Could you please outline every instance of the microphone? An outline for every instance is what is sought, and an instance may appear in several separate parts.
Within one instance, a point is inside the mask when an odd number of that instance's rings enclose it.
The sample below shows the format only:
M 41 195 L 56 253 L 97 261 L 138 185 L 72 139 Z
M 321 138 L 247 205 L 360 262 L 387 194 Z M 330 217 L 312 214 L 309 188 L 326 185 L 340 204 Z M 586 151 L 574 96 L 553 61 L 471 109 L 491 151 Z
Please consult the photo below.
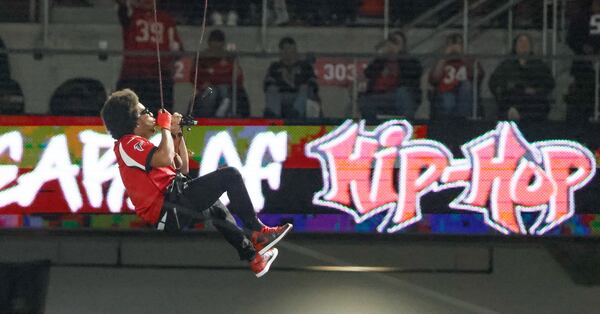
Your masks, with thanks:
M 214 90 L 212 87 L 208 86 L 204 91 L 200 97 L 199 101 L 197 102 L 202 102 L 215 91 Z
M 187 116 L 183 116 L 180 123 L 180 126 L 193 126 L 197 125 L 197 121 L 195 121 L 193 117 L 189 115 L 185 115 Z
M 182 119 L 180 123 L 181 126 L 192 126 L 197 125 L 197 121 L 192 117 L 193 108 L 194 104 L 196 101 L 194 100 L 193 99 L 188 108 L 188 112 L 187 113 Z M 200 103 L 202 102 L 215 91 L 212 87 L 207 87 L 199 98 L 198 102 Z

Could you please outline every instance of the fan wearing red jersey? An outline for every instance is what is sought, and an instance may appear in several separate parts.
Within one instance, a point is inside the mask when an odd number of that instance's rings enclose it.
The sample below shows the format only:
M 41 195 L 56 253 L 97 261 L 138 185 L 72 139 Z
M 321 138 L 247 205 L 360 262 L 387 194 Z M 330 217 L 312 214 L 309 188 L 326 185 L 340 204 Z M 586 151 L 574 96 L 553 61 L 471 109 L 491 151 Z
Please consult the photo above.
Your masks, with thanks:
M 435 89 L 435 93 L 433 101 L 432 115 L 434 119 L 463 118 L 470 116 L 473 108 L 474 68 L 477 67 L 477 80 L 479 84 L 483 78 L 484 74 L 483 69 L 479 63 L 463 55 L 463 42 L 462 35 L 458 34 L 450 34 L 447 39 L 444 56 L 438 60 L 432 69 L 429 76 L 429 81 Z
M 187 226 L 180 223 L 184 221 L 190 225 L 196 222 L 191 214 L 180 211 L 184 208 L 208 217 L 215 227 L 238 252 L 240 259 L 249 261 L 250 267 L 257 277 L 264 275 L 278 254 L 275 246 L 292 228 L 291 224 L 275 227 L 266 227 L 257 217 L 240 173 L 235 168 L 225 167 L 203 176 L 185 181 L 181 195 L 181 203 L 174 204 L 181 208 L 179 212 L 165 201 L 165 195 L 176 182 L 177 171 L 187 175 L 189 170 L 187 149 L 180 125 L 182 117 L 178 112 L 172 115 L 162 108 L 155 119 L 151 111 L 144 106 L 133 91 L 126 89 L 112 93 L 104 105 L 101 114 L 104 123 L 111 136 L 116 140 L 114 149 L 122 181 L 138 215 L 148 223 L 160 230 L 179 230 Z M 228 208 L 218 201 L 224 192 L 228 193 L 233 211 L 242 221 L 244 229 L 239 228 Z M 158 126 L 161 134 L 161 143 L 157 147 L 149 141 Z
M 198 117 L 227 117 L 233 114 L 234 83 L 237 96 L 236 102 L 237 104 L 236 112 L 243 117 L 249 115 L 249 111 L 248 104 L 242 101 L 245 93 L 243 71 L 235 54 L 226 50 L 226 42 L 225 33 L 219 29 L 213 29 L 208 36 L 208 47 L 201 55 L 198 61 L 198 78 L 197 95 L 204 95 L 206 90 L 210 87 L 214 92 L 208 94 L 205 100 L 201 101 L 199 100 L 205 97 L 200 96 L 196 99 L 194 115 Z
M 156 54 L 156 45 L 158 41 L 160 53 L 183 51 L 183 46 L 176 29 L 176 24 L 173 18 L 167 13 L 157 9 L 155 22 L 153 9 L 154 5 L 153 0 L 116 0 L 119 5 L 118 14 L 123 34 L 123 45 L 125 53 L 119 80 L 117 84 L 117 89 L 129 88 L 135 90 L 151 109 L 155 110 L 159 108 L 161 103 L 158 68 L 158 60 Z M 165 108 L 169 110 L 173 105 L 173 79 L 176 57 L 164 54 L 160 59 Z

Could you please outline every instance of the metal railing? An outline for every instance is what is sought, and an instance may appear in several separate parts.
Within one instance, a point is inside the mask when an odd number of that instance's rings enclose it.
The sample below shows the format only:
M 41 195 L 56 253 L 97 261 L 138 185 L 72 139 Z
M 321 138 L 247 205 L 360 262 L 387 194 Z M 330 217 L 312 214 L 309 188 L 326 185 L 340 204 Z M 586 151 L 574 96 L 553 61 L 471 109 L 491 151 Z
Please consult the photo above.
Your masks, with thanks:
M 364 91 L 360 88 L 365 84 L 366 80 L 362 75 L 361 66 L 378 55 L 345 53 L 346 54 L 320 53 L 315 55 L 317 62 L 324 60 L 334 60 L 326 62 L 338 62 L 343 69 L 337 79 L 343 83 L 322 83 L 320 87 L 326 89 L 334 87 L 346 89 L 350 106 L 348 113 L 351 117 L 358 117 L 360 110 L 358 106 L 358 100 Z M 102 68 L 106 71 L 110 71 L 111 67 L 104 66 L 105 62 L 119 63 L 121 55 L 135 55 L 154 56 L 154 52 L 140 53 L 125 52 L 117 50 L 90 49 L 86 50 L 64 49 L 8 49 L 0 52 L 6 53 L 10 56 L 38 54 L 45 57 L 28 65 L 15 63 L 16 69 L 20 66 L 29 66 L 31 71 L 35 70 L 40 75 L 50 75 L 51 71 L 47 70 L 48 64 L 43 61 L 54 56 L 72 58 L 72 64 L 76 64 L 84 56 L 98 56 L 98 68 Z M 239 105 L 238 101 L 240 90 L 244 86 L 238 86 L 237 79 L 239 71 L 243 70 L 245 64 L 254 64 L 261 62 L 265 64 L 263 71 L 245 72 L 245 76 L 253 78 L 254 83 L 253 90 L 249 91 L 250 105 L 261 106 L 260 102 L 256 96 L 262 94 L 261 83 L 266 72 L 268 63 L 277 60 L 278 55 L 273 53 L 247 52 L 238 52 L 230 54 L 235 65 L 231 74 L 231 109 L 229 116 L 235 117 L 239 115 Z M 535 57 L 541 59 L 549 65 L 553 62 L 559 62 L 568 65 L 574 60 L 588 62 L 594 74 L 593 87 L 590 83 L 590 89 L 593 89 L 593 96 L 586 105 L 593 106 L 591 121 L 600 122 L 600 56 L 580 56 L 566 55 L 544 56 L 540 55 Z M 480 112 L 480 99 L 493 100 L 492 93 L 488 88 L 486 79 L 479 81 L 475 79 L 473 83 L 472 95 L 473 101 L 470 113 L 470 119 L 481 119 L 484 113 Z M 501 54 L 469 54 L 463 56 L 478 62 L 485 61 L 499 63 L 499 61 L 515 57 Z M 561 97 L 568 92 L 568 87 L 563 84 L 555 87 L 556 95 L 560 96 L 550 100 L 553 107 L 562 107 L 564 103 Z M 405 57 L 415 57 L 423 63 L 426 70 L 429 61 L 445 57 L 438 54 L 412 54 Z M 332 106 L 344 103 L 344 99 L 336 99 L 328 101 L 324 100 L 323 106 Z M 185 53 L 164 53 L 165 57 L 176 55 L 189 58 L 194 56 L 192 52 Z M 428 84 L 421 84 L 420 88 L 424 94 L 430 92 L 432 87 Z M 105 88 L 109 91 L 115 89 L 114 83 L 105 83 Z M 487 78 L 491 75 L 495 67 L 489 67 L 485 69 Z M 478 67 L 474 67 L 472 77 L 478 77 Z M 114 78 L 111 82 L 116 82 L 118 71 L 109 75 Z M 430 99 L 417 105 L 432 105 Z M 25 89 L 25 93 L 37 92 L 37 89 L 29 90 Z M 562 81 L 554 74 L 554 82 Z M 238 59 L 243 69 L 237 68 Z M 59 78 L 49 78 L 49 81 L 55 81 Z M 324 82 L 321 72 L 319 79 Z M 29 70 L 20 69 L 19 72 L 25 72 Z M 76 73 L 71 77 L 78 77 Z M 109 76 L 104 73 L 104 77 Z
M 497 9 L 478 20 L 472 21 L 468 13 L 485 5 L 493 5 L 495 1 L 481 0 L 472 3 L 468 0 L 463 0 L 463 9 L 435 27 L 432 34 L 437 34 L 462 19 L 462 30 L 466 52 L 469 50 L 469 32 L 479 28 L 502 14 L 507 14 L 508 22 L 506 26 L 509 42 L 512 38 L 513 26 L 513 8 L 524 0 L 510 0 Z M 566 25 L 566 0 L 543 0 L 543 23 L 542 27 L 543 37 L 543 55 L 547 54 L 550 25 L 548 18 L 548 8 L 552 7 L 552 18 L 551 51 L 556 54 L 556 44 L 559 39 L 559 25 L 562 32 L 560 36 L 564 40 L 564 32 Z M 36 20 L 37 8 L 40 8 L 39 22 L 41 26 L 41 34 L 40 43 L 44 49 L 47 45 L 49 24 L 53 22 L 50 18 L 51 0 L 29 0 L 29 20 L 32 22 Z M 452 5 L 461 0 L 445 0 L 434 6 L 400 28 L 406 32 L 419 26 L 419 24 L 435 16 L 442 11 L 447 9 Z M 260 37 L 261 51 L 269 51 L 268 43 L 269 29 L 273 26 L 269 25 L 269 0 L 263 0 L 261 6 Z M 393 22 L 390 18 L 390 0 L 385 0 L 385 4 L 382 28 L 382 35 L 385 39 L 390 32 Z M 436 36 L 428 36 L 423 39 L 412 44 L 410 48 L 411 52 Z
M 544 0 L 543 10 L 542 43 L 542 54 L 551 64 L 552 72 L 555 77 L 563 74 L 557 67 L 557 61 L 566 56 L 558 56 L 558 44 L 560 39 L 564 37 L 566 0 Z M 462 29 L 464 41 L 464 51 L 468 53 L 471 39 L 478 34 L 477 30 L 490 21 L 499 16 L 506 13 L 508 18 L 506 28 L 508 36 L 507 45 L 512 42 L 513 24 L 513 7 L 523 0 L 511 0 L 480 19 L 470 22 L 469 12 L 490 2 L 486 0 L 480 0 L 470 4 L 468 0 L 463 0 L 463 10 L 438 26 L 436 30 L 440 31 L 462 18 Z M 36 53 L 68 53 L 70 52 L 48 49 L 49 26 L 52 22 L 50 18 L 51 0 L 29 0 L 30 20 L 35 20 L 38 6 L 40 8 L 39 19 L 41 26 L 39 45 L 35 50 Z M 446 0 L 435 6 L 404 26 L 403 30 L 408 31 L 457 1 L 453 0 Z M 268 52 L 268 31 L 270 27 L 268 20 L 268 0 L 262 0 L 262 17 L 260 31 L 260 40 L 263 52 Z M 390 30 L 390 1 L 385 0 L 385 8 L 384 21 L 382 31 L 383 37 L 387 36 Z M 596 109 L 594 111 L 594 119 L 598 120 L 598 93 L 596 92 L 594 101 Z M 419 41 L 410 48 L 415 48 L 434 36 L 428 36 L 425 40 Z M 598 72 L 598 61 L 593 59 L 597 82 Z M 234 97 L 232 105 L 234 112 L 237 111 L 237 97 Z M 477 104 L 474 104 L 473 113 L 473 119 L 478 115 Z M 474 88 L 474 98 L 476 103 L 479 98 L 476 91 L 481 88 Z M 93 54 L 106 54 L 108 51 L 92 51 Z M 560 94 L 555 94 L 555 102 L 560 102 Z M 240 53 L 240 56 L 247 57 L 253 53 Z M 238 89 L 234 82 L 233 89 L 235 95 Z M 73 54 L 87 53 L 83 51 L 73 51 Z M 427 59 L 427 54 L 419 56 Z M 552 12 L 550 21 L 549 17 L 550 8 Z M 344 55 L 354 58 L 356 55 Z M 261 54 L 262 58 L 269 54 Z M 112 52 L 117 54 L 122 52 Z M 354 107 L 353 112 L 357 112 Z

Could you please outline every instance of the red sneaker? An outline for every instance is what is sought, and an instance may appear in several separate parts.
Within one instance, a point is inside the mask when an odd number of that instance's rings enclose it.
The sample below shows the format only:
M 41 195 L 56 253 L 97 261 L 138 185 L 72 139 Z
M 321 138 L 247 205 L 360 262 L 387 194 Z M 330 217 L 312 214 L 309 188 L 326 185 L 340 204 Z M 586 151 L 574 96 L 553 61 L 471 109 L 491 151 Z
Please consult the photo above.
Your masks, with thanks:
M 293 225 L 290 223 L 286 223 L 285 225 L 276 227 L 268 227 L 264 226 L 260 231 L 256 231 L 252 232 L 251 237 L 251 241 L 253 244 L 255 249 L 259 254 L 263 254 L 277 243 L 292 229 Z
M 254 272 L 256 277 L 258 278 L 262 276 L 268 272 L 271 265 L 276 258 L 278 254 L 277 247 L 269 250 L 263 254 L 256 253 L 255 257 L 250 263 L 250 269 Z

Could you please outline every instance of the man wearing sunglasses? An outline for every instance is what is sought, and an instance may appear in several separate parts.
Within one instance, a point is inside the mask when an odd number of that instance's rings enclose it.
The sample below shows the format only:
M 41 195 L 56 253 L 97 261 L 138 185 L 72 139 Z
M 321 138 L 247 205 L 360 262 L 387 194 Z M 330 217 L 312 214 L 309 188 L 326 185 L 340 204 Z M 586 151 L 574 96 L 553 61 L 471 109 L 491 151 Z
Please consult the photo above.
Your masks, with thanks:
M 189 170 L 187 148 L 182 136 L 181 123 L 182 116 L 177 113 L 172 115 L 162 108 L 155 119 L 153 115 L 140 101 L 133 91 L 126 89 L 112 93 L 101 111 L 102 119 L 111 136 L 116 140 L 114 150 L 119 168 L 121 178 L 138 215 L 145 221 L 160 230 L 179 230 L 195 222 L 192 214 L 186 213 L 183 209 L 204 215 L 209 218 L 215 227 L 238 252 L 240 259 L 249 261 L 251 269 L 258 278 L 265 274 L 277 256 L 278 252 L 274 245 L 284 237 L 292 228 L 291 223 L 278 227 L 266 227 L 256 216 L 242 178 L 238 170 L 232 167 L 225 167 L 203 176 L 186 181 L 181 186 L 181 204 L 176 200 L 173 208 L 170 197 L 167 201 L 164 196 L 178 181 L 178 173 L 187 174 Z M 229 210 L 218 199 L 224 192 L 228 193 L 232 210 L 244 223 L 243 229 L 239 228 Z M 155 133 L 156 129 L 160 130 L 161 140 L 157 147 L 148 140 Z

